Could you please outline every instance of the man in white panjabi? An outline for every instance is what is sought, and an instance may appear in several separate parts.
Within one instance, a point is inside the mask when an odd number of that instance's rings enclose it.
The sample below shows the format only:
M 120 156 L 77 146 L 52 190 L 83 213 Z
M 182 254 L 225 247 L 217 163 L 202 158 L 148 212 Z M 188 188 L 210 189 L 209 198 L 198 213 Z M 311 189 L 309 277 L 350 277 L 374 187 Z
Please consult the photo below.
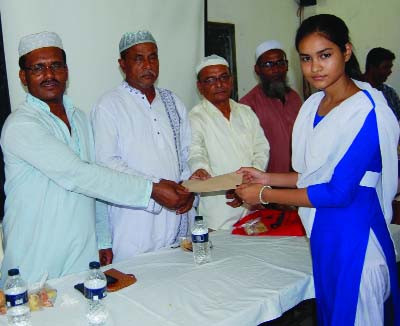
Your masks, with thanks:
M 269 157 L 269 144 L 265 137 L 257 117 L 250 107 L 236 102 L 230 98 L 233 85 L 233 78 L 230 72 L 228 62 L 223 58 L 216 55 L 212 55 L 203 59 L 196 69 L 197 79 L 197 87 L 200 93 L 204 97 L 201 102 L 192 109 L 189 114 L 192 130 L 192 142 L 190 148 L 189 163 L 192 173 L 192 179 L 203 179 L 235 171 L 242 166 L 251 166 L 265 170 Z M 247 213 L 247 209 L 242 206 L 242 201 L 234 195 L 232 191 L 206 193 L 201 195 L 199 206 L 199 214 L 204 216 L 210 229 L 230 229 L 235 222 Z M 225 199 L 233 199 L 230 203 Z
M 190 175 L 187 164 L 188 148 L 190 141 L 190 128 L 185 106 L 177 96 L 168 90 L 154 87 L 159 71 L 158 51 L 156 41 L 149 31 L 140 31 L 133 33 L 124 33 L 119 44 L 120 59 L 119 64 L 126 77 L 122 83 L 102 96 L 92 109 L 91 118 L 94 132 L 96 156 L 96 162 L 119 171 L 131 171 L 154 180 L 162 178 L 177 181 L 187 179 Z M 176 242 L 179 236 L 188 234 L 189 214 L 194 215 L 191 210 L 194 198 L 193 194 L 185 205 L 175 212 L 153 202 L 145 209 L 135 209 L 109 204 L 108 209 L 112 235 L 114 262 L 127 259 L 137 254 L 156 250 Z
M 68 78 L 67 58 L 61 39 L 56 33 L 44 31 L 22 37 L 18 48 L 20 68 L 19 72 L 20 82 L 28 89 L 25 101 L 16 107 L 7 118 L 2 130 L 1 145 L 4 156 L 6 181 L 5 186 L 6 199 L 3 223 L 4 237 L 4 259 L 1 265 L 0 287 L 3 286 L 9 269 L 18 267 L 23 278 L 29 283 L 37 282 L 45 275 L 54 278 L 86 270 L 88 262 L 99 259 L 104 266 L 112 262 L 112 254 L 108 239 L 108 221 L 104 220 L 100 203 L 96 198 L 122 205 L 145 208 L 153 200 L 172 209 L 178 209 L 184 206 L 192 195 L 181 186 L 169 180 L 162 180 L 158 183 L 153 183 L 148 179 L 119 172 L 94 164 L 93 139 L 89 121 L 84 113 L 75 106 L 70 98 L 65 95 Z

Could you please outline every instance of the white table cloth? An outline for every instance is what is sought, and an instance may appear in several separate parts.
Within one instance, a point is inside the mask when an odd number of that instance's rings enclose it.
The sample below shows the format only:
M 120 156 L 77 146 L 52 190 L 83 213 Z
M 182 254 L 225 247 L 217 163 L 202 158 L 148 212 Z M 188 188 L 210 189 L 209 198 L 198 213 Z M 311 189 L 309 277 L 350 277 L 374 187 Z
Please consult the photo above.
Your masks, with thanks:
M 133 273 L 137 278 L 137 283 L 120 291 L 107 294 L 106 304 L 110 312 L 108 326 L 142 325 L 157 325 L 186 326 L 199 325 L 212 326 L 216 325 L 237 326 L 254 325 L 276 318 L 302 301 L 314 297 L 309 241 L 303 237 L 254 237 L 234 236 L 225 231 L 218 231 L 210 234 L 214 247 L 212 251 L 212 262 L 206 265 L 196 266 L 193 261 L 192 253 L 176 248 L 140 255 L 128 261 L 121 262 L 111 266 L 127 273 Z M 41 326 L 52 325 L 87 325 L 85 317 L 85 298 L 72 287 L 83 280 L 86 273 L 80 273 L 49 281 L 49 283 L 59 291 L 55 307 L 32 313 L 32 324 Z M 400 253 L 400 226 L 396 225 L 390 227 Z M 0 325 L 6 325 L 6 316 L 0 316 Z

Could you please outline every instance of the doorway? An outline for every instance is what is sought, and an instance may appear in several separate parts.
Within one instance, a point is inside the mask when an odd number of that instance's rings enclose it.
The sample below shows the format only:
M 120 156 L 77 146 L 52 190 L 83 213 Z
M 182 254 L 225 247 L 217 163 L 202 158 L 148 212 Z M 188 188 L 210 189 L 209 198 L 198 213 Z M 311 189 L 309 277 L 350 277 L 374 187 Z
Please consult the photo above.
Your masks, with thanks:
M 231 97 L 236 101 L 238 101 L 238 94 L 237 71 L 236 62 L 235 39 L 235 24 L 212 22 L 207 22 L 206 25 L 205 50 L 205 55 L 208 56 L 212 54 L 215 54 L 225 58 L 228 62 L 234 79 L 234 88 Z

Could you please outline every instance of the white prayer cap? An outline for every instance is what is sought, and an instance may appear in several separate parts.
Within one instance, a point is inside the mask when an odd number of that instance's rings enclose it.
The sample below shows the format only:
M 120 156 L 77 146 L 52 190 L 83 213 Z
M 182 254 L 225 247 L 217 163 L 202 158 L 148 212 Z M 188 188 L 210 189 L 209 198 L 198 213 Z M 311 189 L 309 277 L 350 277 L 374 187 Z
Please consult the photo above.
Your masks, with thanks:
M 228 67 L 229 69 L 229 66 L 228 62 L 224 58 L 214 54 L 212 54 L 212 55 L 204 57 L 201 62 L 197 65 L 196 70 L 196 75 L 198 75 L 200 71 L 204 68 L 208 66 L 217 65 L 223 65 Z
M 268 40 L 258 45 L 255 52 L 256 62 L 260 56 L 264 53 L 270 50 L 277 49 L 284 51 L 282 46 L 280 42 L 275 40 Z
M 154 38 L 150 32 L 146 30 L 140 30 L 142 31 L 124 33 L 119 43 L 119 51 L 120 53 L 133 46 L 138 44 L 145 43 L 152 43 L 156 44 L 156 42 Z
M 20 40 L 19 45 L 18 52 L 20 57 L 32 51 L 40 48 L 49 47 L 57 47 L 63 49 L 62 41 L 60 37 L 56 33 L 44 31 L 42 32 L 25 36 Z

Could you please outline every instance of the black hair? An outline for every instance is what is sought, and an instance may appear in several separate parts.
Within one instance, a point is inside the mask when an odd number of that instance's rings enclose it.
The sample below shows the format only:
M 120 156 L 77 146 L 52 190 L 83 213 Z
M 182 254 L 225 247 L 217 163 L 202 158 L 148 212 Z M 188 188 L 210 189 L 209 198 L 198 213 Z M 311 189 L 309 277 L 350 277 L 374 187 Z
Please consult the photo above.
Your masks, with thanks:
M 327 14 L 321 14 L 312 16 L 304 20 L 296 32 L 295 45 L 298 52 L 299 50 L 299 42 L 307 36 L 314 33 L 320 34 L 324 37 L 338 46 L 342 52 L 345 52 L 347 43 L 350 43 L 349 31 L 344 21 L 335 15 Z M 346 62 L 345 69 L 345 73 L 351 78 L 360 79 L 362 74 L 357 58 L 353 52 L 351 58 Z
M 21 70 L 22 70 L 26 68 L 25 63 L 26 65 L 26 56 L 27 54 L 24 55 L 19 58 L 19 66 Z M 63 49 L 59 49 L 62 51 L 62 57 L 65 65 L 66 63 L 67 65 L 66 55 L 65 51 Z
M 120 53 L 120 58 L 124 60 L 126 59 L 127 51 L 127 50 L 130 48 L 126 49 L 121 52 Z
M 367 55 L 366 60 L 366 64 L 365 69 L 368 70 L 368 68 L 372 66 L 377 67 L 384 61 L 391 61 L 395 60 L 395 54 L 389 50 L 381 47 L 377 47 L 370 50 Z

